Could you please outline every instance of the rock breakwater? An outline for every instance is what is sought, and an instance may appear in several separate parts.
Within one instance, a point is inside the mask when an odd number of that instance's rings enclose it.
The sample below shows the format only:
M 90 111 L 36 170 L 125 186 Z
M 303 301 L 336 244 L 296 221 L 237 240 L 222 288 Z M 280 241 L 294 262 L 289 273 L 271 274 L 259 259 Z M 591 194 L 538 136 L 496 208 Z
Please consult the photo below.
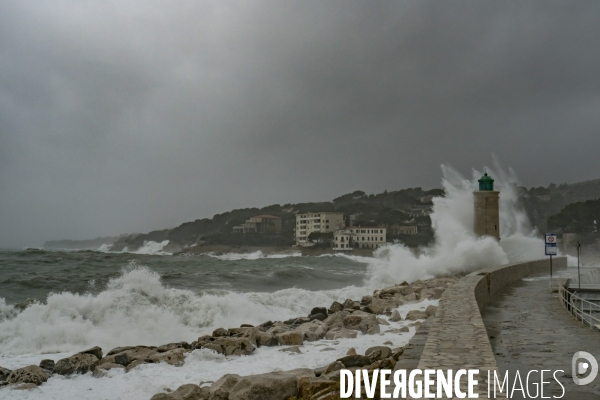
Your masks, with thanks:
M 325 340 L 352 339 L 360 335 L 376 335 L 394 330 L 388 327 L 390 321 L 407 320 L 418 327 L 421 320 L 435 314 L 435 306 L 430 306 L 425 310 L 417 303 L 425 299 L 434 300 L 439 298 L 448 285 L 456 281 L 458 277 L 441 277 L 410 284 L 406 282 L 379 290 L 358 300 L 348 299 L 343 302 L 334 302 L 328 307 L 314 307 L 308 315 L 281 321 L 268 321 L 256 326 L 246 324 L 233 328 L 218 328 L 210 335 L 201 336 L 194 341 L 168 343 L 161 346 L 137 346 L 117 347 L 104 355 L 101 348 L 94 347 L 57 361 L 43 360 L 39 366 L 34 365 L 10 371 L 0 368 L 0 384 L 7 387 L 1 390 L 37 387 L 56 375 L 90 374 L 97 378 L 110 378 L 109 370 L 122 370 L 126 373 L 143 364 L 166 363 L 177 367 L 185 364 L 187 354 L 200 349 L 210 350 L 227 357 L 253 356 L 256 348 L 282 346 L 282 351 L 301 355 L 304 343 Z M 209 385 L 192 383 L 183 385 L 176 390 L 156 394 L 152 400 L 169 399 L 279 399 L 286 400 L 293 397 L 323 399 L 331 398 L 339 388 L 339 370 L 343 368 L 365 368 L 369 370 L 394 367 L 404 349 L 386 346 L 389 342 L 368 349 L 362 354 L 350 354 L 341 358 L 337 357 L 328 364 L 316 369 L 303 369 L 244 376 L 237 379 L 229 377 L 226 384 L 218 381 Z M 403 320 L 397 309 L 415 304 Z

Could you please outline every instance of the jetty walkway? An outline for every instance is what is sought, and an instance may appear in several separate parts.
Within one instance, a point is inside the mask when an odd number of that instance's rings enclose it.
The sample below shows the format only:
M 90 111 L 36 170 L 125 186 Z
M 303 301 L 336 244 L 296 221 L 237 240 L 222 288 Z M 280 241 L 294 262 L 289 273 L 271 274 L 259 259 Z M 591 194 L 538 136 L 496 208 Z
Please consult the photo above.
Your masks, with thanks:
M 564 399 L 600 399 L 600 376 L 588 385 L 580 386 L 574 384 L 571 374 L 571 364 L 574 353 L 578 351 L 586 351 L 600 360 L 600 332 L 592 330 L 575 319 L 560 303 L 556 292 L 552 293 L 548 288 L 548 277 L 537 276 L 520 280 L 501 290 L 490 302 L 482 312 L 482 316 L 500 373 L 508 370 L 511 377 L 518 370 L 521 376 L 526 376 L 529 370 L 565 370 L 556 376 L 567 391 Z M 557 385 L 551 388 L 554 393 L 543 393 L 546 395 L 560 396 L 563 390 Z
M 529 393 L 517 391 L 508 394 L 514 399 L 525 398 L 540 398 L 541 370 L 546 370 L 543 380 L 551 383 L 544 385 L 544 398 L 557 398 L 563 394 L 561 386 L 554 381 L 553 373 L 563 386 L 565 400 L 600 400 L 600 375 L 589 385 L 579 386 L 574 383 L 571 374 L 572 356 L 579 351 L 586 351 L 600 360 L 600 332 L 594 331 L 578 322 L 559 302 L 557 293 L 549 290 L 548 278 L 543 277 L 549 269 L 548 259 L 543 259 L 488 268 L 469 274 L 447 289 L 442 296 L 437 312 L 421 335 L 415 335 L 414 352 L 419 355 L 400 367 L 409 369 L 417 367 L 421 369 L 461 369 L 476 368 L 480 370 L 478 390 L 479 398 L 488 398 L 487 370 L 504 378 L 507 370 L 511 387 L 518 371 L 524 386 L 527 385 L 527 374 L 533 371 L 528 387 Z M 556 257 L 555 268 L 566 269 L 566 257 Z M 508 398 L 504 393 L 496 398 Z

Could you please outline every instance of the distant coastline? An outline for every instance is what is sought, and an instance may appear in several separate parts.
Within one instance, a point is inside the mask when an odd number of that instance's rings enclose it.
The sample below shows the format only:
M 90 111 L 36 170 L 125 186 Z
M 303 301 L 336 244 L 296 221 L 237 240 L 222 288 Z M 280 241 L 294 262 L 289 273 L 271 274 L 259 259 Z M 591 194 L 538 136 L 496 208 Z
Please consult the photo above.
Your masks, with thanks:
M 280 254 L 289 254 L 300 253 L 304 256 L 314 256 L 341 253 L 330 248 L 295 247 L 265 246 L 242 246 L 220 245 L 198 245 L 181 250 L 173 253 L 173 255 L 190 254 L 194 255 L 211 253 L 220 254 L 243 254 L 254 253 L 260 251 L 265 255 Z M 369 249 L 355 249 L 346 253 L 353 255 L 365 257 L 373 257 L 373 251 Z

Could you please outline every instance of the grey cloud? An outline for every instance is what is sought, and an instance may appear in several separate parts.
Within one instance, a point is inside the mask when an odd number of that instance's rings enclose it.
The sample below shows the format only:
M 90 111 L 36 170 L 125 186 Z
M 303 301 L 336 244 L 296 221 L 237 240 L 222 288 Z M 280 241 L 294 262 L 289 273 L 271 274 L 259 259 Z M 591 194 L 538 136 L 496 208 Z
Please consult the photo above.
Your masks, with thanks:
M 438 187 L 441 163 L 449 163 L 465 172 L 491 162 L 491 153 L 516 170 L 524 184 L 535 185 L 597 178 L 598 114 L 600 52 L 596 52 L 598 2 L 359 2 L 341 1 L 277 2 L 78 2 L 67 0 L 51 3 L 6 1 L 0 9 L 0 246 L 40 245 L 46 239 L 86 237 L 163 228 L 233 208 L 299 201 L 325 200 L 356 189 L 375 191 L 412 186 Z

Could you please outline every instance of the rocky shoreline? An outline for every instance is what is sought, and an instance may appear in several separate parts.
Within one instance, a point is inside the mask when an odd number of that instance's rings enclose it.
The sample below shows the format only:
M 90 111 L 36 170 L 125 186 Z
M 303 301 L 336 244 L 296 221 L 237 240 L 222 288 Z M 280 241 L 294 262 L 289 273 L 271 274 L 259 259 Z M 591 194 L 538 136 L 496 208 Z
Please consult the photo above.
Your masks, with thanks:
M 151 363 L 166 363 L 176 366 L 183 366 L 187 354 L 198 349 L 207 349 L 226 356 L 250 356 L 259 347 L 281 346 L 281 352 L 301 353 L 301 348 L 305 342 L 356 338 L 359 333 L 366 335 L 378 335 L 390 322 L 403 320 L 397 308 L 402 305 L 415 304 L 426 299 L 434 300 L 439 299 L 447 286 L 458 280 L 457 276 L 435 278 L 410 284 L 406 282 L 375 291 L 372 296 L 365 296 L 359 301 L 347 299 L 344 303 L 334 302 L 328 307 L 314 307 L 308 316 L 295 318 L 284 321 L 267 321 L 257 326 L 247 325 L 229 329 L 219 328 L 210 335 L 202 336 L 190 343 L 184 342 L 171 343 L 160 346 L 137 346 L 117 347 L 104 355 L 102 349 L 97 346 L 57 361 L 43 359 L 39 365 L 32 365 L 11 371 L 0 366 L 0 390 L 24 390 L 34 388 L 51 379 L 53 375 L 91 374 L 97 378 L 106 377 L 111 369 L 121 369 L 128 372 L 140 365 Z M 363 368 L 369 371 L 377 369 L 393 369 L 404 353 L 404 347 L 391 348 L 392 342 L 385 342 L 366 350 L 364 355 L 356 353 L 353 348 L 349 349 L 347 355 L 317 369 L 304 368 L 245 376 L 227 374 L 216 381 L 185 384 L 173 391 L 166 390 L 153 396 L 151 400 L 269 400 L 310 399 L 326 400 L 339 398 L 339 370 Z M 404 320 L 411 321 L 410 325 L 418 328 L 423 320 L 435 314 L 437 307 L 431 304 L 424 311 L 417 308 L 408 312 Z M 384 332 L 408 333 L 408 325 L 398 329 L 389 329 Z

